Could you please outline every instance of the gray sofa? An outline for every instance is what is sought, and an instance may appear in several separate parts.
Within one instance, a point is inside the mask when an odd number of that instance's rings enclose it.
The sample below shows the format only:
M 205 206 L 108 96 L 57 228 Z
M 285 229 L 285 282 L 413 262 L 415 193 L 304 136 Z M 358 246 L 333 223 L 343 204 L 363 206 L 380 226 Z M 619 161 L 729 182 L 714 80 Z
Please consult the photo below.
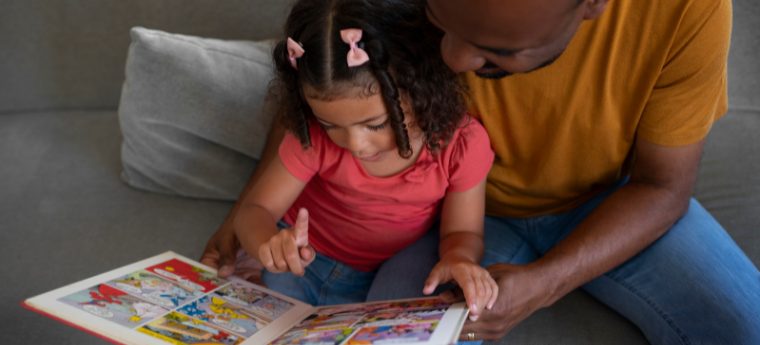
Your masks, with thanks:
M 22 309 L 18 303 L 25 298 L 169 249 L 197 259 L 209 235 L 219 226 L 233 202 L 171 196 L 134 189 L 121 182 L 120 147 L 122 140 L 117 114 L 129 41 L 129 27 L 139 26 L 205 37 L 254 40 L 276 36 L 291 1 L 277 0 L 77 0 L 0 0 L 0 238 L 2 270 L 6 282 L 0 290 L 0 344 L 99 344 L 105 341 Z M 729 66 L 730 109 L 728 115 L 716 124 L 710 136 L 702 163 L 695 196 L 714 214 L 757 266 L 760 260 L 760 115 L 760 4 L 754 0 L 734 1 L 734 27 Z M 632 324 L 579 290 L 523 322 L 498 344 L 646 344 L 646 340 Z

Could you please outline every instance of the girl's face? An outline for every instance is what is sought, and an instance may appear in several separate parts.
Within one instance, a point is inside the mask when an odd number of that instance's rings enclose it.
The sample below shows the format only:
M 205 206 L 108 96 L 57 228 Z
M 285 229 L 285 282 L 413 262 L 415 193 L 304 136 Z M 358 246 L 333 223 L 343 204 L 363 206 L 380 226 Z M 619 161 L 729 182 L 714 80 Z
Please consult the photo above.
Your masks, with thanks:
M 349 151 L 358 159 L 367 163 L 371 163 L 400 158 L 395 141 L 395 135 L 390 125 L 390 118 L 379 92 L 369 96 L 360 96 L 340 98 L 325 100 L 317 98 L 307 97 L 306 100 L 318 121 L 333 142 L 337 145 Z M 401 107 L 408 109 L 405 105 Z

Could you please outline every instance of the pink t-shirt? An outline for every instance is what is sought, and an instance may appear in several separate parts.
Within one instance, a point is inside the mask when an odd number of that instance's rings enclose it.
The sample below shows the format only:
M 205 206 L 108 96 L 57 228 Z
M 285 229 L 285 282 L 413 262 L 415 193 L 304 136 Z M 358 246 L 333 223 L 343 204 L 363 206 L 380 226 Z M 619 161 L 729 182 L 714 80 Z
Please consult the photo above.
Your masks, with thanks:
M 491 149 L 486 131 L 479 122 L 467 116 L 461 127 L 456 130 L 450 143 L 435 155 L 426 149 L 421 152 L 415 164 L 401 172 L 388 177 L 376 177 L 368 174 L 359 161 L 348 151 L 334 144 L 319 125 L 313 123 L 310 129 L 312 145 L 304 150 L 296 137 L 288 132 L 279 148 L 279 156 L 287 170 L 298 179 L 308 182 L 302 193 L 283 218 L 292 225 L 300 207 L 309 209 L 309 243 L 319 252 L 361 271 L 373 271 L 383 262 L 424 235 L 431 227 L 438 215 L 441 203 L 447 192 L 467 191 L 485 178 L 492 164 L 494 155 Z

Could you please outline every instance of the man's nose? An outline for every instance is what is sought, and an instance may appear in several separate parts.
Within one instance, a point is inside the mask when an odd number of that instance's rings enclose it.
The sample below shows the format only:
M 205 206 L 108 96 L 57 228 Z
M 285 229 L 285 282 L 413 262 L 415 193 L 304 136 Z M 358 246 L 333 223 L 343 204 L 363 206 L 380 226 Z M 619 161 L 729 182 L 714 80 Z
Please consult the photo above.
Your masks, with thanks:
M 476 70 L 482 67 L 486 64 L 486 60 L 480 53 L 477 48 L 466 42 L 448 33 L 444 35 L 444 36 L 441 42 L 441 52 L 444 62 L 455 72 L 463 72 Z

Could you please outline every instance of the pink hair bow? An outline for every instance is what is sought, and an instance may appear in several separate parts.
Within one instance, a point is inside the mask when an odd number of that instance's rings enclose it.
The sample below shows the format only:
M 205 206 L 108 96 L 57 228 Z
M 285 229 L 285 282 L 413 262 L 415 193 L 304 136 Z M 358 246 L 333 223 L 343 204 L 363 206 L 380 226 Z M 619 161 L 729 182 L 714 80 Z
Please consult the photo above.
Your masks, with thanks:
M 306 51 L 295 41 L 289 37 L 287 39 L 287 44 L 288 58 L 293 68 L 297 69 L 296 59 L 301 58 Z
M 345 29 L 340 31 L 340 34 L 343 41 L 351 46 L 347 56 L 347 63 L 349 67 L 359 66 L 370 60 L 369 57 L 365 50 L 359 47 L 357 43 L 361 40 L 362 34 L 362 30 L 353 28 L 351 29 Z

